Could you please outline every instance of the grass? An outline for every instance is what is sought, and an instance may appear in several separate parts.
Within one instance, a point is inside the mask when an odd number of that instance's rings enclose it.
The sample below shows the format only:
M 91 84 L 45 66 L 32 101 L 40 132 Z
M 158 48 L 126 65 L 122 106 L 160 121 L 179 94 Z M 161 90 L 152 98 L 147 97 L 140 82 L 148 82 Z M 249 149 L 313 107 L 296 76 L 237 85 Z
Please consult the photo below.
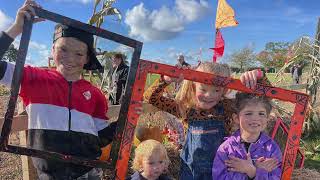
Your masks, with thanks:
M 319 173 L 320 171 L 320 155 L 318 155 L 318 156 L 312 159 L 309 159 L 309 158 L 305 160 L 304 168 L 312 169 L 316 169 Z
M 307 137 L 302 139 L 304 143 L 303 142 L 303 147 L 305 151 L 306 158 L 304 167 L 312 169 L 317 169 L 320 173 L 320 131 L 316 132 L 314 132 L 314 133 Z
M 286 73 L 281 77 L 283 78 L 283 82 L 286 84 L 292 84 L 292 80 L 291 75 L 290 73 Z M 275 83 L 277 81 L 276 74 L 274 73 L 268 73 L 266 74 L 267 78 L 271 81 L 269 82 Z

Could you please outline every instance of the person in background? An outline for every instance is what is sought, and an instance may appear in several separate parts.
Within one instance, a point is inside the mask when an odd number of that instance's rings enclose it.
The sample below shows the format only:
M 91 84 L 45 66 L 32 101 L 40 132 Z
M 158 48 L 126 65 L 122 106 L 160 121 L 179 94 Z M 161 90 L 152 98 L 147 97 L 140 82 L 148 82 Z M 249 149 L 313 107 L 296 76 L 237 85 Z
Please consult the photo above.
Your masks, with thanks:
M 184 56 L 183 55 L 179 55 L 177 59 L 177 61 L 178 61 L 176 65 L 181 67 L 185 66 L 186 67 L 191 67 L 190 64 L 188 64 L 185 60 Z
M 112 56 L 112 70 L 110 71 L 109 80 L 110 84 L 108 85 L 109 91 L 108 90 L 109 96 L 109 101 L 111 104 L 112 105 L 117 105 L 121 104 L 121 101 L 125 91 L 126 82 L 128 77 L 129 69 L 129 67 L 125 64 L 123 55 L 119 53 L 116 53 L 116 54 Z
M 302 75 L 303 71 L 302 71 L 304 67 L 303 61 L 302 63 L 301 61 L 298 65 L 298 84 L 302 82 Z
M 179 55 L 177 59 L 177 63 L 176 65 L 177 67 L 186 68 L 191 68 L 191 65 L 185 61 L 185 59 L 183 55 Z M 179 82 L 174 82 L 173 87 L 174 85 L 174 90 L 176 93 L 179 89 L 181 85 L 181 83 Z

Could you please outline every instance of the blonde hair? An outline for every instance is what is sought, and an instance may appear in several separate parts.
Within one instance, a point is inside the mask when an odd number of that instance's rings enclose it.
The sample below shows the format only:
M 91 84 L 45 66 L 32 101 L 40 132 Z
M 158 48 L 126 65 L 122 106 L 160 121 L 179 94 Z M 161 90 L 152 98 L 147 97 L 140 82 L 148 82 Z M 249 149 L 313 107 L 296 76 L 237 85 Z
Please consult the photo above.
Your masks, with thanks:
M 155 140 L 149 139 L 151 140 L 146 140 L 140 143 L 136 149 L 135 150 L 135 155 L 132 168 L 136 171 L 141 171 L 142 169 L 142 161 L 147 158 L 149 158 L 153 156 L 158 156 L 164 161 L 166 168 L 165 166 L 166 171 L 168 167 L 170 162 L 167 152 L 164 146 L 159 142 Z
M 180 107 L 180 110 L 183 116 L 185 116 L 185 110 L 191 108 L 195 107 L 196 103 L 195 94 L 195 88 L 192 81 L 186 80 L 184 80 L 175 98 L 178 103 Z M 203 62 L 195 69 L 198 71 L 209 73 L 217 75 L 226 77 L 230 77 L 231 75 L 231 71 L 228 65 L 226 64 L 221 64 L 213 62 Z

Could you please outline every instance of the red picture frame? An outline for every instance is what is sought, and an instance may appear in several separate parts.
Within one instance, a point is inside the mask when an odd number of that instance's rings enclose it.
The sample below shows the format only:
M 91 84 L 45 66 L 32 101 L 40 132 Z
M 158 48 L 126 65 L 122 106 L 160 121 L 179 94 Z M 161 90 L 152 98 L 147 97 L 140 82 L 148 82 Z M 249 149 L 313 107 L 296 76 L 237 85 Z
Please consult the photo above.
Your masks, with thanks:
M 253 90 L 246 88 L 239 80 L 225 77 L 218 76 L 211 74 L 197 71 L 189 69 L 183 70 L 173 66 L 158 63 L 145 60 L 140 60 L 136 74 L 134 83 L 132 88 L 132 95 L 130 100 L 127 118 L 122 136 L 120 148 L 116 165 L 116 179 L 125 179 L 127 172 L 129 158 L 134 135 L 134 132 L 139 116 L 134 109 L 141 107 L 141 102 L 143 99 L 143 95 L 148 73 L 153 73 L 178 78 L 180 74 L 183 74 L 185 79 L 206 84 L 210 84 L 213 85 L 250 93 L 254 93 L 258 95 L 264 95 L 272 98 L 277 99 L 295 104 L 294 112 L 292 117 L 290 126 L 288 129 L 288 137 L 283 155 L 282 170 L 283 170 L 282 179 L 290 179 L 294 168 L 295 162 L 299 148 L 299 143 L 301 136 L 303 124 L 308 108 L 309 96 L 306 94 L 298 92 L 260 84 L 257 84 L 256 88 Z

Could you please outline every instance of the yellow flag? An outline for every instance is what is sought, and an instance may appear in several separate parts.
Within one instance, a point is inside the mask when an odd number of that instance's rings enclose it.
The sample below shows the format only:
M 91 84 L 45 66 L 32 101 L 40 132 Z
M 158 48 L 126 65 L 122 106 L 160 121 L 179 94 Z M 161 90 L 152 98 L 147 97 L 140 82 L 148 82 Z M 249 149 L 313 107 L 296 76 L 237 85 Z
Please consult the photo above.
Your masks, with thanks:
M 226 1 L 227 0 L 218 0 L 218 4 L 216 18 L 216 25 L 215 23 L 216 29 L 219 29 L 223 27 L 234 26 L 238 25 L 238 23 L 235 19 L 235 15 L 234 11 Z

